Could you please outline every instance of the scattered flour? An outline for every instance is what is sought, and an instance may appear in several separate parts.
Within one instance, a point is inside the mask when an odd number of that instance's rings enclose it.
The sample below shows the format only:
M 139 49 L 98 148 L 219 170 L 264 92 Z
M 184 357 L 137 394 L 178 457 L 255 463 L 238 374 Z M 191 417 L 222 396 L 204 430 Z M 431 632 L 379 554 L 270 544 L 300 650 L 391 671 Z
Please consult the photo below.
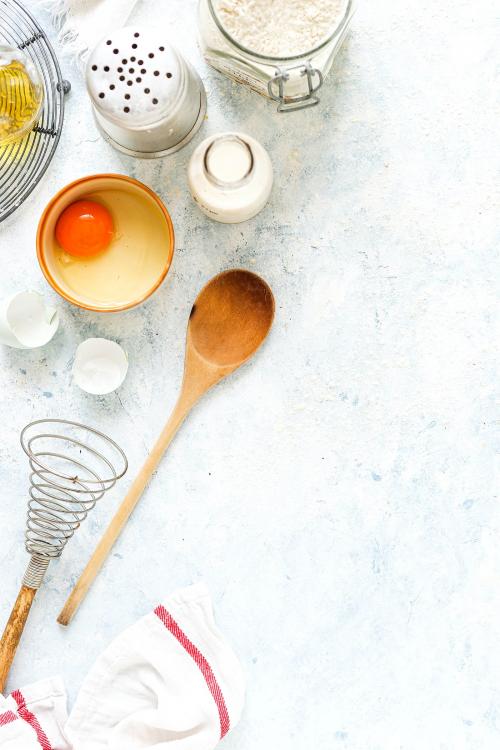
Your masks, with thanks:
M 347 0 L 214 0 L 214 7 L 221 23 L 230 35 L 243 46 L 255 52 L 272 57 L 286 57 L 300 54 L 316 47 L 331 34 L 344 14 Z

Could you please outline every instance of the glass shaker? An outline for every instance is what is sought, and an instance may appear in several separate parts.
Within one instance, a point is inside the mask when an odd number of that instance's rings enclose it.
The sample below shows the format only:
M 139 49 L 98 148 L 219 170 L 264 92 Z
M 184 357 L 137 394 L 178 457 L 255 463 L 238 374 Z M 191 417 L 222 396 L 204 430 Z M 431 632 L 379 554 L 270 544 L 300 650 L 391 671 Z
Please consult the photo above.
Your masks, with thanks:
M 299 109 L 319 104 L 319 91 L 345 38 L 355 9 L 353 0 L 346 0 L 344 11 L 338 16 L 332 16 L 332 25 L 326 38 L 317 46 L 286 57 L 272 57 L 263 55 L 244 46 L 229 33 L 217 11 L 216 0 L 199 0 L 199 19 L 200 45 L 206 61 L 213 67 L 237 82 L 247 86 L 258 93 L 278 102 L 277 111 L 284 112 Z
M 190 141 L 202 124 L 206 109 L 206 94 L 200 78 L 194 69 L 166 39 L 162 28 L 131 26 L 118 29 L 104 37 L 93 50 L 88 60 L 86 74 L 87 87 L 97 123 L 104 137 L 116 148 L 126 154 L 143 158 L 155 158 L 176 152 Z

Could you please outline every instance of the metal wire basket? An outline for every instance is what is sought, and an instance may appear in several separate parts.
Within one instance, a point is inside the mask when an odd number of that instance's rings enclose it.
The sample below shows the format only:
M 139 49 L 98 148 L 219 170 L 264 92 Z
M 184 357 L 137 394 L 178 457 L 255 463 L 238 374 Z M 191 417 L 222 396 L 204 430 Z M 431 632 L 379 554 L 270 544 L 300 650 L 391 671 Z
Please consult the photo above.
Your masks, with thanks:
M 0 41 L 23 50 L 30 58 L 37 68 L 44 87 L 44 102 L 39 119 L 32 131 L 23 138 L 0 148 L 0 222 L 14 212 L 37 185 L 50 163 L 58 143 L 62 127 L 64 112 L 64 96 L 70 89 L 70 84 L 62 78 L 60 69 L 54 52 L 46 35 L 36 21 L 17 0 L 0 0 Z

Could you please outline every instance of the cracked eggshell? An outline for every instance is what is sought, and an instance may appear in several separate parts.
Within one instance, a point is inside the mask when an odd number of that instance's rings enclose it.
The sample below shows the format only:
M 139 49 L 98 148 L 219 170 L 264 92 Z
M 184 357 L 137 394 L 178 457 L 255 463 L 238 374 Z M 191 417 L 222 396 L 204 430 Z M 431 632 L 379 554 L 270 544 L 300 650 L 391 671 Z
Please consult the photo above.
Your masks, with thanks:
M 117 389 L 123 382 L 126 376 L 128 368 L 128 356 L 118 343 L 104 338 L 89 338 L 78 346 L 72 370 L 74 381 L 82 390 L 94 395 L 106 395 Z
M 0 343 L 19 349 L 29 349 L 44 346 L 54 337 L 59 325 L 59 316 L 56 308 L 46 304 L 42 295 L 34 291 L 23 291 L 15 294 L 0 303 Z

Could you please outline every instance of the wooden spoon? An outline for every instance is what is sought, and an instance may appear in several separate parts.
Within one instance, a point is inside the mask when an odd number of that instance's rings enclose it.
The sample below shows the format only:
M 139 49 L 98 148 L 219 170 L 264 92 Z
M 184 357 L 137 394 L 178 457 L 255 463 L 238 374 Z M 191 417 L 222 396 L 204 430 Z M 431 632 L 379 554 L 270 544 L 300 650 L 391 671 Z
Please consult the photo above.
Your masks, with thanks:
M 275 309 L 274 298 L 270 288 L 259 276 L 244 270 L 229 270 L 213 278 L 200 292 L 192 308 L 187 329 L 185 363 L 182 387 L 178 400 L 168 421 L 129 491 L 101 539 L 58 617 L 59 624 L 68 625 L 120 534 L 166 450 L 184 419 L 198 399 L 215 384 L 238 368 L 254 354 L 266 337 L 272 324 Z

